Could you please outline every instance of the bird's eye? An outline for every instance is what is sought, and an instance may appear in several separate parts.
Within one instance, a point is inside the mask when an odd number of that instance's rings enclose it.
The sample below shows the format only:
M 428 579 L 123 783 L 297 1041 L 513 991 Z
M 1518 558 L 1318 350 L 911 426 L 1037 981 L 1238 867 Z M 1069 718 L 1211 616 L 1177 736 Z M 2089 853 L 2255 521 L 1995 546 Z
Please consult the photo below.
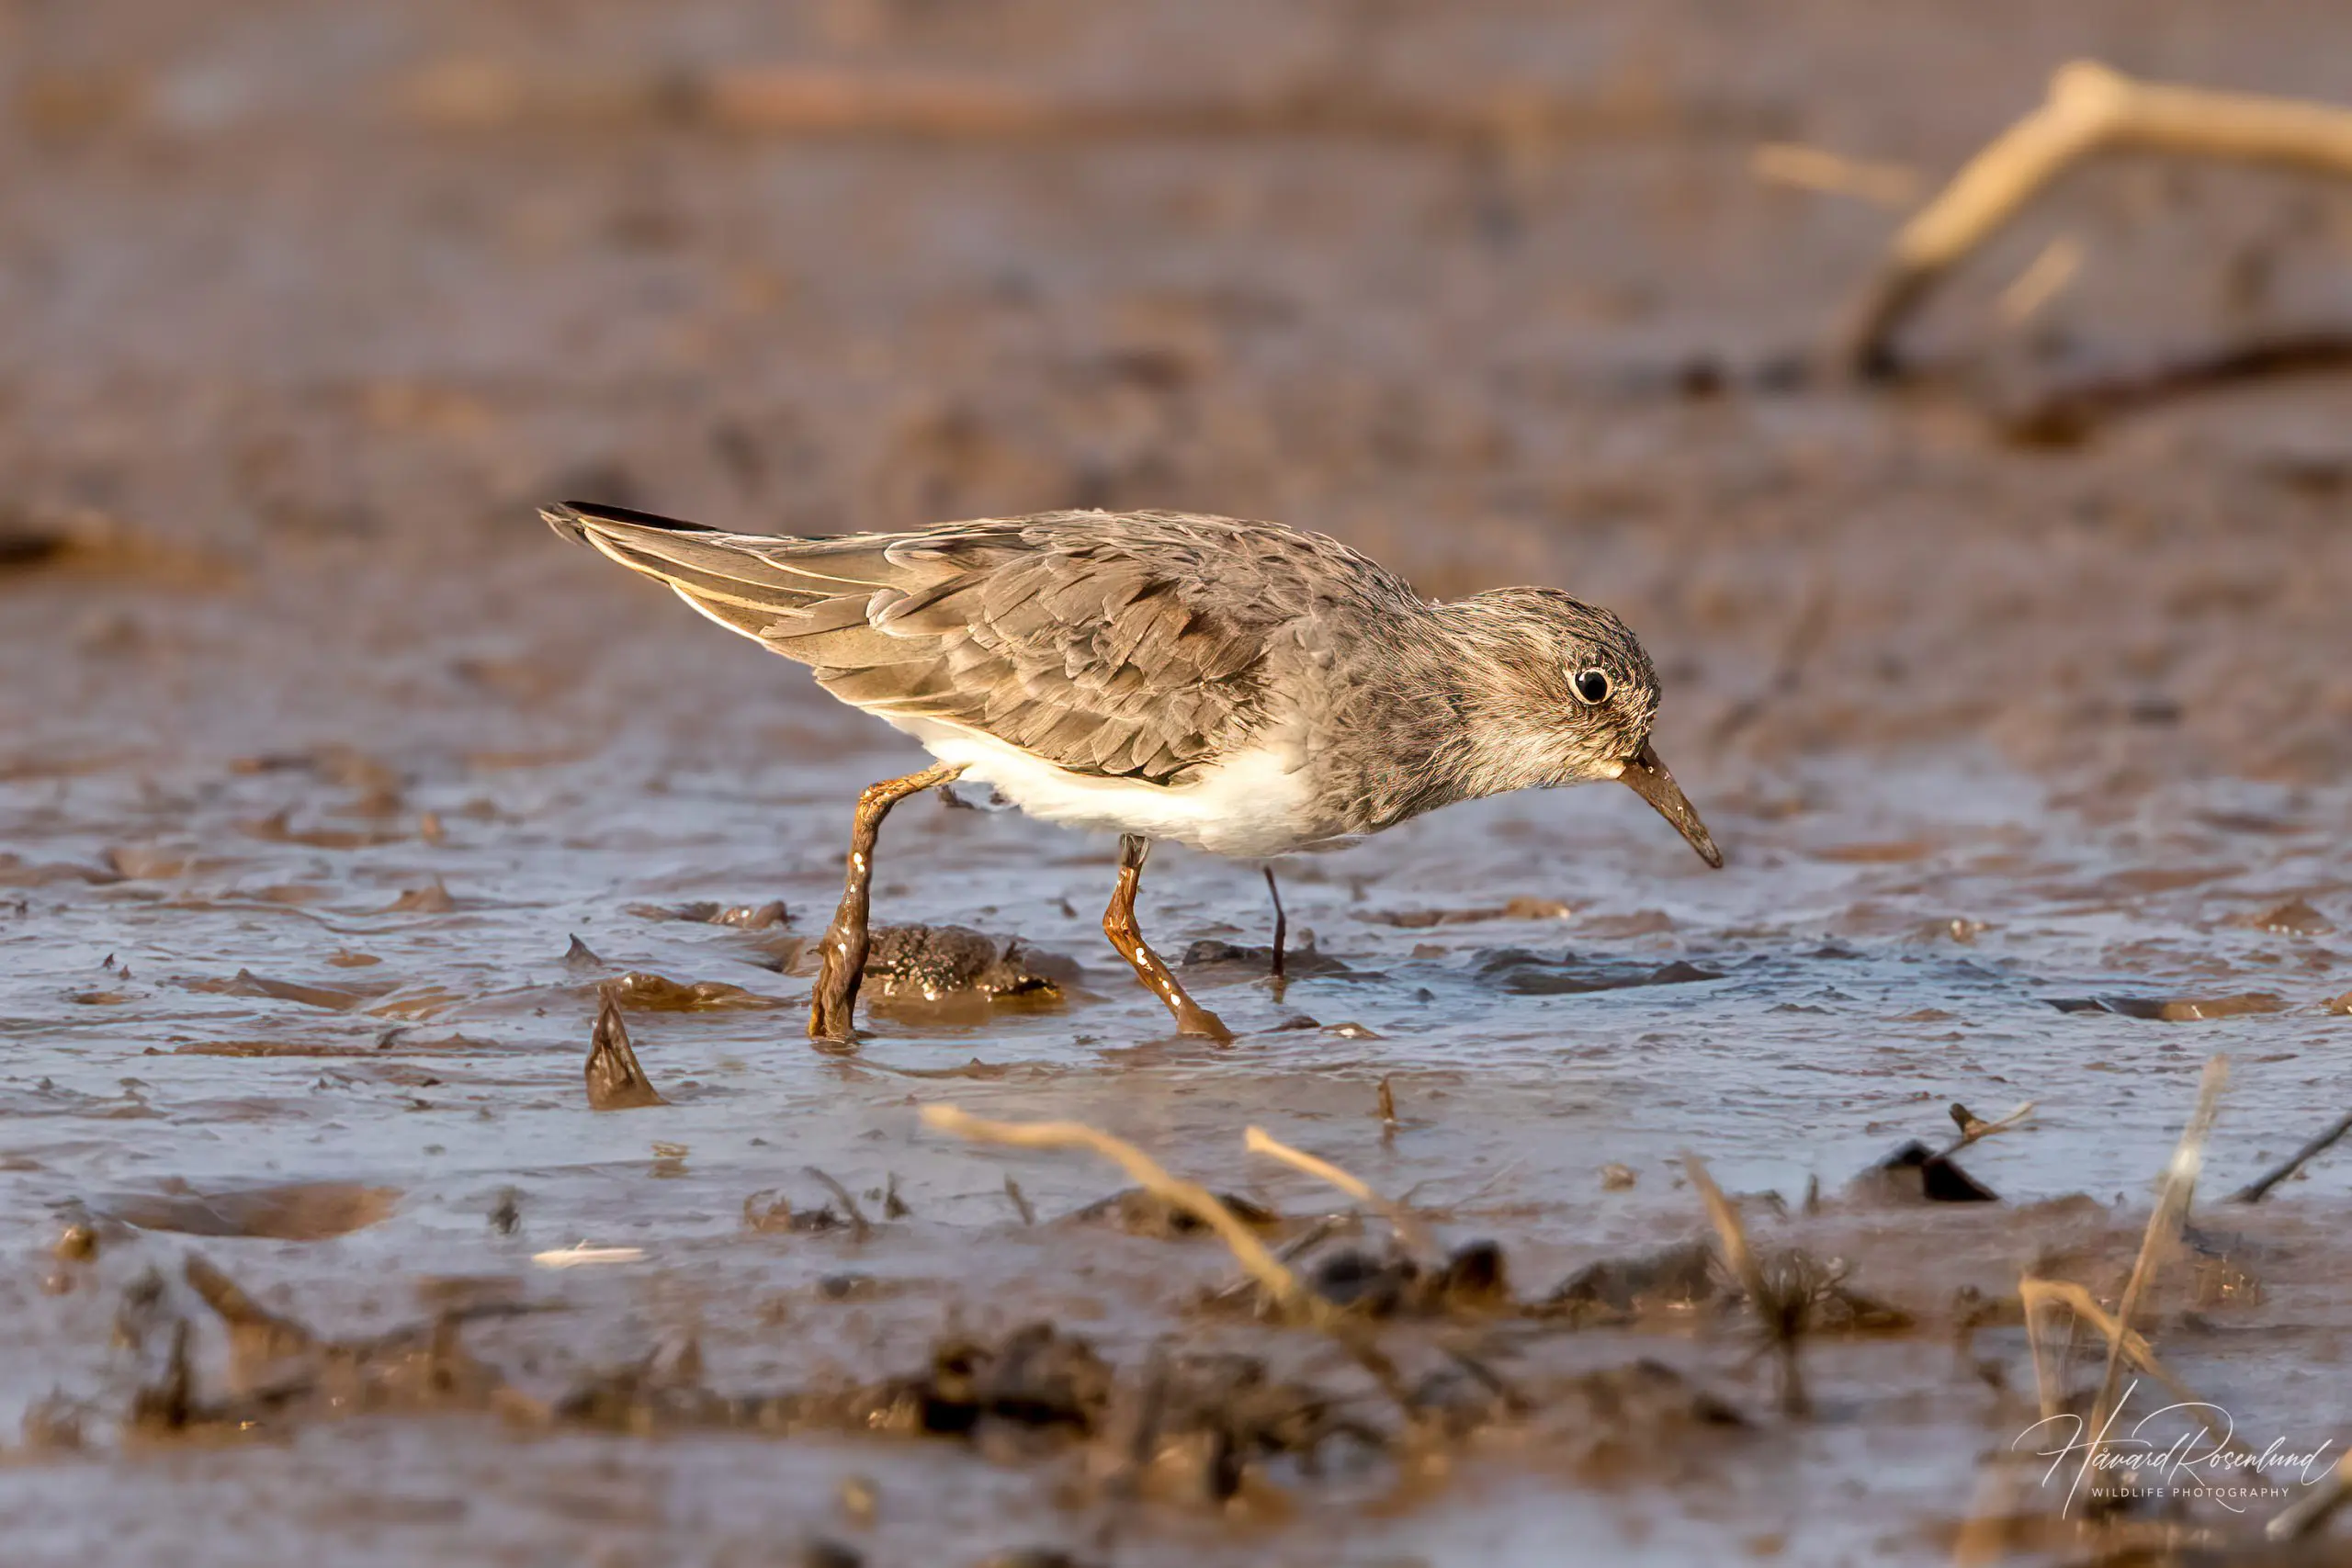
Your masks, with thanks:
M 1598 668 L 1588 668 L 1574 676 L 1573 685 L 1578 699 L 1589 705 L 1598 705 L 1606 701 L 1611 694 L 1612 684 L 1607 672 Z

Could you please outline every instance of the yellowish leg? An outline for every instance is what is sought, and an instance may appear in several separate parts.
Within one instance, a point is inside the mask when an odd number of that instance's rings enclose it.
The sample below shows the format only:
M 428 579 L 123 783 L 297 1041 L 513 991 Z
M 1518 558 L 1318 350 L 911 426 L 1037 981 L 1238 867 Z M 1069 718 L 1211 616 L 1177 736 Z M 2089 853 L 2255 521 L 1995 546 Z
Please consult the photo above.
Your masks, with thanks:
M 1102 919 L 1104 934 L 1135 971 L 1141 982 L 1161 999 L 1174 1016 L 1180 1034 L 1204 1037 L 1220 1043 L 1229 1043 L 1234 1035 L 1215 1014 L 1193 1002 L 1166 964 L 1145 942 L 1134 913 L 1141 870 L 1148 854 L 1149 841 L 1139 835 L 1122 836 L 1118 884 Z
M 964 770 L 964 764 L 940 764 L 917 773 L 871 785 L 861 794 L 855 813 L 842 898 L 821 941 L 820 966 L 812 995 L 808 1035 L 812 1041 L 837 1046 L 854 1044 L 853 1014 L 869 950 L 868 922 L 873 860 L 882 822 L 899 801 L 955 780 Z

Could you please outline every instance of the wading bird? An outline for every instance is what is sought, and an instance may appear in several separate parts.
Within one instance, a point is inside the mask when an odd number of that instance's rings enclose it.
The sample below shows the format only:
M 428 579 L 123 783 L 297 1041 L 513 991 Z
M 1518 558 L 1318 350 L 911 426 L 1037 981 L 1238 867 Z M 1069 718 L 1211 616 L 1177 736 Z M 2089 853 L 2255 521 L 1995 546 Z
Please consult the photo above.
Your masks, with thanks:
M 959 778 L 983 783 L 1035 818 L 1122 835 L 1116 886 L 1102 923 L 1106 936 L 1187 1034 L 1231 1039 L 1144 940 L 1134 907 L 1151 841 L 1167 838 L 1216 854 L 1261 859 L 1343 845 L 1449 803 L 1611 778 L 1632 786 L 1713 866 L 1723 863 L 1709 832 L 1648 742 L 1660 695 L 1651 660 L 1618 617 L 1547 587 L 1506 587 L 1444 603 L 1421 599 L 1404 580 L 1335 540 L 1272 524 L 1163 512 L 1062 512 L 952 524 L 910 532 L 808 538 L 732 534 L 625 509 L 573 502 L 542 511 L 556 530 L 663 584 L 708 619 L 808 666 L 826 691 L 915 738 L 938 765 L 865 790 L 856 807 L 843 899 L 823 940 L 809 1029 L 812 1040 L 845 1043 L 866 954 L 869 888 L 878 827 L 898 800 Z

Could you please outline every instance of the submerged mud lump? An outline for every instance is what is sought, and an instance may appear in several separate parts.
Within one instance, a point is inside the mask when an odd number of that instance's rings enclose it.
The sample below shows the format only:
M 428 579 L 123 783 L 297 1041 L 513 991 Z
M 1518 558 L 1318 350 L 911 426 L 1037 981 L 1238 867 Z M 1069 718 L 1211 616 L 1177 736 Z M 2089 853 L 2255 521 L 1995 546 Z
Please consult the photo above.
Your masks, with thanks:
M 651 972 L 629 971 L 598 987 L 622 1008 L 639 1011 L 683 1012 L 770 1009 L 784 1005 L 778 999 L 756 994 L 729 983 L 713 981 L 682 982 Z
M 1188 945 L 1180 963 L 1186 971 L 1223 972 L 1256 974 L 1272 972 L 1275 949 L 1267 945 L 1240 945 L 1216 939 L 1200 939 Z M 1340 959 L 1317 951 L 1312 933 L 1306 933 L 1297 946 L 1287 948 L 1283 954 L 1286 977 L 1319 976 L 1380 977 L 1360 973 Z
M 1950 1158 L 1950 1151 L 1935 1151 L 1918 1140 L 1910 1140 L 1859 1176 L 1849 1190 L 1855 1196 L 1895 1202 L 1968 1202 L 1998 1201 L 1997 1195 L 1964 1171 Z
M 1538 1315 L 1565 1317 L 1578 1325 L 1628 1323 L 1654 1313 L 1686 1313 L 1711 1306 L 1720 1300 L 1724 1291 L 1713 1252 L 1706 1243 L 1691 1240 L 1645 1255 L 1596 1260 L 1575 1272 L 1537 1306 Z
M 903 1002 L 936 1002 L 960 999 L 1057 1001 L 1080 978 L 1079 966 L 1069 959 L 1030 948 L 1017 937 L 996 937 L 968 927 L 950 924 L 873 927 L 862 989 L 871 998 Z M 791 975 L 814 975 L 820 966 L 818 942 L 794 942 L 779 967 Z
M 1580 958 L 1575 953 L 1564 951 L 1555 956 L 1521 948 L 1486 949 L 1474 956 L 1477 979 L 1504 992 L 1521 995 L 1556 995 L 1581 994 L 1644 987 L 1690 984 L 1724 978 L 1722 972 L 1679 959 L 1661 965 Z
M 1017 937 L 994 938 L 969 927 L 909 925 L 882 928 L 875 933 L 865 981 L 872 995 L 882 998 L 938 1000 L 959 994 L 984 996 L 993 1000 L 1012 998 L 1048 1000 L 1061 997 L 1065 984 L 1075 980 L 1075 964 L 1025 949 Z

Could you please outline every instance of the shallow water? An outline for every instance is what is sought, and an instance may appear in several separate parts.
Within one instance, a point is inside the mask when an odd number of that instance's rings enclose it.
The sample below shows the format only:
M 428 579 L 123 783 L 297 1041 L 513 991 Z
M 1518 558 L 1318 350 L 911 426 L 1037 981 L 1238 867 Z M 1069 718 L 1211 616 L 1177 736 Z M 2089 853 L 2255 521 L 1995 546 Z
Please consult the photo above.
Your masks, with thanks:
M 2310 16 L 2179 3 L 1855 20 L 1841 7 L 1456 7 L 1392 15 L 1145 6 L 1117 28 L 1045 0 L 973 27 L 956 7 L 586 7 L 559 48 L 514 6 L 355 7 L 338 22 L 119 3 L 12 15 L 0 309 L 0 1295 L 12 1326 L 0 1364 L 0 1519 L 12 1562 L 792 1562 L 820 1533 L 888 1562 L 959 1562 L 1048 1541 L 1115 1562 L 1551 1562 L 1566 1539 L 1618 1562 L 1941 1562 L 2035 1401 L 2020 1330 L 1959 1325 L 2040 1270 L 2115 1300 L 2208 1059 L 2233 1062 L 2188 1249 L 2140 1314 L 2169 1364 L 2260 1444 L 2339 1435 L 2351 1165 L 2338 1152 L 2249 1209 L 2222 1200 L 2340 1115 L 2352 978 L 2352 554 L 2343 386 L 2295 381 L 2158 411 L 2064 451 L 2018 451 L 1989 427 L 1971 373 L 1894 396 L 1745 374 L 1808 343 L 1886 237 L 1886 216 L 1754 181 L 1752 143 L 1785 134 L 1942 169 L 2034 94 L 2052 60 L 2133 39 L 2141 70 L 2337 96 Z M 1177 1038 L 1099 934 L 1113 845 L 918 797 L 885 830 L 876 919 L 968 926 L 1080 967 L 1060 1005 L 870 1005 L 854 1057 L 810 1051 L 789 946 L 824 927 L 856 790 L 921 760 L 774 660 L 543 531 L 532 504 L 580 493 L 751 527 L 879 527 L 1069 504 L 1194 506 L 1331 531 L 1447 593 L 1512 580 L 1559 582 L 1623 612 L 1665 672 L 1659 745 L 1731 856 L 1713 874 L 1629 792 L 1605 786 L 1462 807 L 1279 874 L 1301 972 L 1283 988 L 1232 963 L 1186 976 L 1241 1036 L 1227 1050 Z M 1394 1424 L 1373 1382 L 1322 1337 L 1196 1309 L 1233 1271 L 1222 1250 L 1061 1222 L 1125 1181 L 1087 1157 L 967 1147 L 921 1128 L 928 1105 L 1094 1123 L 1303 1224 L 1334 1196 L 1241 1147 L 1257 1124 L 1408 1201 L 1447 1242 L 1498 1239 L 1523 1303 L 1588 1266 L 1705 1234 L 1681 1156 L 1700 1155 L 1767 1246 L 1801 1245 L 1918 1319 L 1912 1332 L 1810 1339 L 1811 1418 L 1783 1417 L 1743 1310 L 1585 1327 L 1471 1317 L 1385 1324 L 1380 1342 L 1417 1377 L 1467 1348 L 1529 1393 L 1530 1410 L 1450 1442 L 1266 1464 L 1236 1503 L 1105 1500 L 1098 1452 L 1010 1453 L 854 1435 L 594 1431 L 549 1413 L 593 1375 L 697 1340 L 710 1390 L 767 1393 L 913 1371 L 947 1324 L 991 1335 L 1039 1317 L 1091 1337 L 1131 1382 L 1158 1348 L 1245 1350 Z M 1330 134 L 911 144 L 727 135 L 648 108 L 451 126 L 402 97 L 413 69 L 487 60 L 593 77 L 766 56 L 999 72 L 1058 92 L 1378 80 L 1443 103 L 1529 73 L 1590 106 L 1588 130 L 1515 149 Z M 2031 382 L 2116 350 L 2336 309 L 2346 196 L 2330 186 L 2116 171 L 2030 219 L 1923 324 L 1922 340 Z M 187 1318 L 198 1393 L 241 1391 L 231 1338 L 180 1279 L 190 1254 L 330 1337 L 379 1336 L 473 1302 L 462 1344 L 505 1380 L 497 1398 L 295 1404 L 246 1433 L 159 1434 L 127 1419 Z M 1163 953 L 1272 936 L 1258 870 L 1159 849 L 1145 877 L 1143 923 Z M 728 1005 L 624 1013 L 660 1106 L 593 1113 L 582 1082 L 600 982 L 630 973 L 721 988 Z M 2032 1119 L 1956 1156 L 2001 1202 L 1903 1206 L 1848 1187 L 1893 1148 L 2034 1101 Z M 1989 296 L 2059 231 L 2089 234 L 2094 263 L 2032 344 L 1996 331 Z M 1592 1383 L 1651 1358 L 1745 1417 L 1726 1432 L 1599 1403 Z M 787 1228 L 833 1196 L 814 1170 L 853 1193 L 873 1230 Z M 789 919 L 752 930 L 663 913 L 775 901 Z M 856 1475 L 881 1498 L 863 1526 L 837 1495 Z
M 1049 1218 L 1116 1185 L 1082 1158 L 975 1153 L 917 1128 L 921 1105 L 1090 1122 L 1292 1212 L 1325 1204 L 1307 1185 L 1240 1156 L 1240 1129 L 1259 1122 L 1443 1215 L 1446 1234 L 1504 1238 L 1530 1290 L 1594 1257 L 1690 1233 L 1699 1216 L 1675 1160 L 1697 1150 L 1733 1191 L 1830 1191 L 1906 1138 L 1936 1139 L 1950 1100 L 1991 1116 L 2034 1100 L 2032 1125 L 1971 1149 L 1962 1163 L 2012 1206 L 2083 1192 L 2114 1204 L 2122 1249 L 2212 1053 L 2236 1065 L 2208 1178 L 2217 1192 L 2249 1179 L 2325 1121 L 2346 1019 L 2322 1008 L 2344 972 L 2328 936 L 2279 936 L 2243 922 L 2289 897 L 2341 908 L 2346 795 L 2243 784 L 2155 792 L 2124 820 L 2092 824 L 1987 760 L 1916 761 L 1858 781 L 1790 774 L 1760 803 L 1708 802 L 1733 864 L 1711 874 L 1628 794 L 1600 788 L 1455 809 L 1346 852 L 1283 867 L 1291 930 L 1345 973 L 1198 985 L 1242 1037 L 1228 1050 L 1177 1039 L 1092 929 L 1112 857 L 1098 845 L 1006 814 L 909 802 L 888 826 L 876 893 L 882 918 L 968 921 L 1080 961 L 1085 975 L 1064 1005 L 944 1025 L 886 1009 L 854 1059 L 817 1055 L 799 1038 L 808 985 L 772 970 L 775 935 L 630 912 L 697 901 L 786 904 L 791 931 L 813 933 L 829 911 L 843 806 L 897 751 L 708 769 L 628 733 L 575 761 L 409 778 L 398 816 L 346 817 L 347 794 L 301 769 L 182 768 L 12 780 L 5 788 L 18 886 L 1 929 L 9 1248 L 32 1258 L 76 1215 L 130 1221 L 54 1298 L 29 1265 L 14 1285 L 39 1355 L 13 1358 L 2 1397 L 19 1408 L 60 1389 L 104 1406 L 139 1362 L 109 1346 L 109 1290 L 193 1247 L 316 1322 L 383 1327 L 403 1317 L 414 1276 L 520 1275 L 560 1315 L 492 1325 L 481 1337 L 546 1390 L 694 1324 L 722 1386 L 786 1383 L 819 1363 L 908 1359 L 946 1312 L 989 1323 L 1046 1312 L 1132 1348 L 1173 1305 L 1154 1246 L 1024 1230 L 997 1187 L 1009 1172 Z M 1771 1464 L 1728 1463 L 1730 1495 L 1562 1495 L 1500 1456 L 1377 1538 L 1381 1549 L 1542 1562 L 1557 1528 L 1622 1529 L 1662 1557 L 1740 1531 L 1820 1562 L 1910 1523 L 1921 1561 L 1942 1551 L 1931 1522 L 1968 1512 L 1954 1488 L 2001 1409 L 1951 1411 L 1950 1352 L 1917 1345 L 1827 1356 L 1817 1380 L 1835 1416 Z M 705 1507 L 732 1533 L 755 1494 L 763 1517 L 823 1523 L 829 1475 L 850 1468 L 921 1494 L 914 1530 L 1023 1517 L 1016 1478 L 944 1461 L 827 1449 L 806 1457 L 802 1503 L 771 1502 L 775 1459 L 695 1438 L 624 1462 L 651 1519 Z M 2001 1290 L 2037 1231 L 1931 1209 L 1871 1219 L 1868 1209 L 1817 1222 L 1872 1289 L 1930 1309 L 1962 1279 Z M 631 970 L 739 986 L 778 1007 L 629 1013 L 636 1051 L 670 1105 L 608 1115 L 588 1111 L 580 1080 L 598 978 Z M 460 1494 L 434 1438 L 309 1430 L 282 1449 L 200 1452 L 170 1467 L 305 1489 L 343 1464 L 387 1465 L 418 1496 Z M 1263 942 L 1270 911 L 1248 868 L 1167 852 L 1147 879 L 1148 928 L 1172 952 L 1201 937 Z M 394 1191 L 388 1215 L 329 1240 L 218 1240 L 220 1195 L 290 1182 Z M 762 1189 L 821 1201 L 809 1166 L 866 1192 L 895 1178 L 915 1217 L 862 1245 L 747 1231 L 745 1200 Z M 528 1444 L 514 1497 L 399 1513 L 378 1544 L 393 1558 L 447 1529 L 536 1531 L 578 1438 Z M 2274 993 L 2278 1010 L 2188 1023 L 2053 1007 L 2066 998 L 2207 998 Z M 88 1505 L 47 1465 L 17 1472 L 11 1518 L 64 1551 Z M 2288 1431 L 2335 1416 L 2272 1358 L 2268 1375 L 2223 1357 L 2233 1393 Z M 1673 1337 L 1640 1347 L 1760 1396 L 1737 1345 Z M 1498 907 L 1515 895 L 1563 901 L 1567 917 L 1394 927 L 1382 912 Z M 2300 1217 L 2344 1213 L 2346 1171 L 2324 1164 L 2272 1202 Z M 846 1267 L 904 1284 L 876 1306 L 811 1305 L 810 1288 Z M 390 840 L 323 849 L 250 829 L 281 813 Z M 1828 1514 L 1795 1506 L 1809 1476 L 1862 1472 L 1867 1497 Z M 637 1261 L 554 1273 L 527 1259 L 570 1245 L 644 1249 Z M 2290 1231 L 2289 1274 L 2338 1249 Z M 192 1222 L 162 1202 L 183 1189 L 215 1200 Z M 1374 1100 L 1386 1078 L 1402 1122 L 1385 1134 Z M 521 1224 L 501 1235 L 487 1217 L 511 1192 Z M 1598 1362 L 1627 1353 L 1606 1333 L 1576 1352 Z M 1190 1248 L 1185 1278 L 1220 1272 Z

